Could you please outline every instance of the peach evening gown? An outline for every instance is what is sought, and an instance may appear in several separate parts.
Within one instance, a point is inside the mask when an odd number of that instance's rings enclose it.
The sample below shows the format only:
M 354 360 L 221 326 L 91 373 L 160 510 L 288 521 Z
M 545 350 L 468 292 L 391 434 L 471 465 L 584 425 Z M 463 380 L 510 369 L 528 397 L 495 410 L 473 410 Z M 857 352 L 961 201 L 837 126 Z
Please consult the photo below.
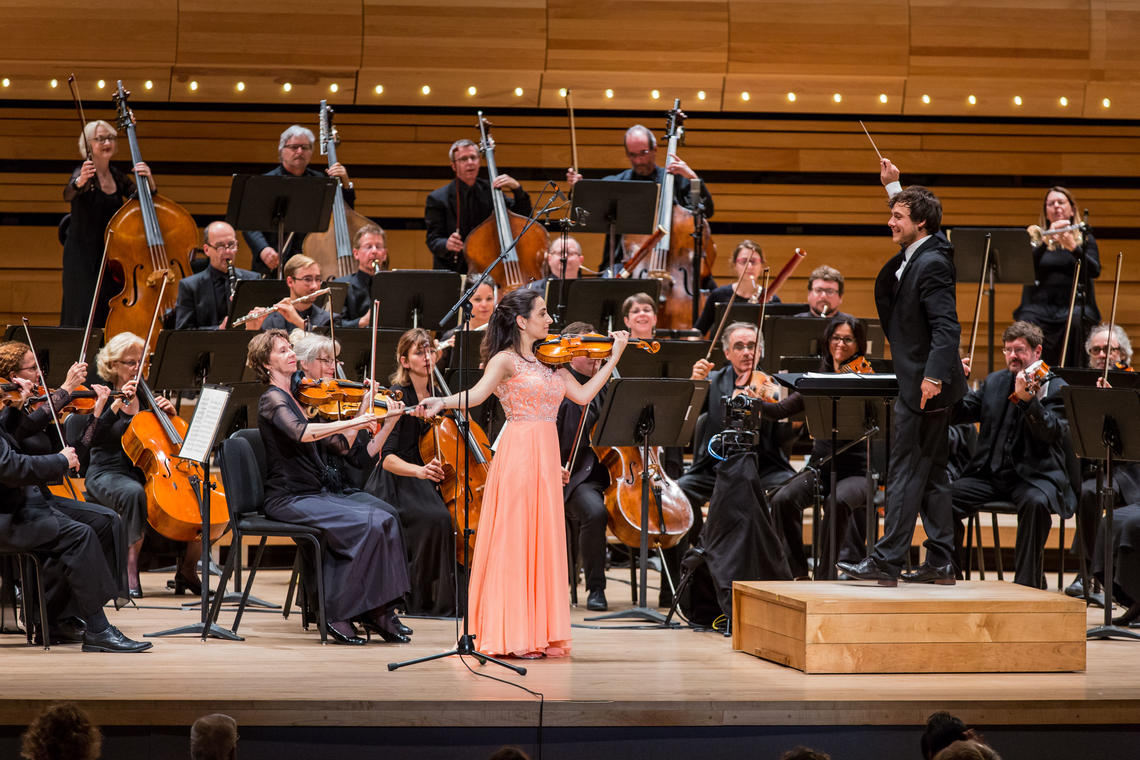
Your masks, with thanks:
M 556 415 L 565 391 L 564 382 L 549 366 L 526 360 L 512 351 L 515 373 L 494 390 L 506 413 L 507 423 L 491 463 L 484 492 L 471 571 L 470 592 L 470 626 L 478 650 L 488 654 L 564 656 L 570 649 L 569 595 L 566 558 L 565 524 Z

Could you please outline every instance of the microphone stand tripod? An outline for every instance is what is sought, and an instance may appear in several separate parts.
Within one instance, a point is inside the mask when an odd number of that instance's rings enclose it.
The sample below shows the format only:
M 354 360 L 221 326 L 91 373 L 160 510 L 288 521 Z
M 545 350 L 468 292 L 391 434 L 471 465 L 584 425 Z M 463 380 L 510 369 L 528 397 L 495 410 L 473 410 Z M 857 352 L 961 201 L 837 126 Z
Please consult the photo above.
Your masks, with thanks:
M 410 660 L 388 663 L 387 670 L 393 671 L 399 668 L 453 656 L 469 655 L 474 657 L 480 665 L 490 662 L 521 675 L 526 675 L 526 668 L 509 663 L 477 650 L 474 636 L 470 633 L 469 620 L 470 601 L 469 594 L 470 572 L 469 539 L 475 532 L 470 526 L 469 482 L 465 482 L 463 490 L 464 530 L 461 540 L 463 544 L 464 581 L 465 589 L 460 598 L 468 605 L 464 611 L 462 632 L 454 649 Z M 555 211 L 554 204 L 558 199 L 553 195 L 545 206 L 531 218 L 512 242 L 474 281 L 439 323 L 441 327 L 446 325 L 457 311 L 461 312 L 460 329 L 467 331 L 473 309 L 471 298 L 480 285 L 489 278 L 492 271 L 515 247 L 529 228 L 541 217 Z M 465 340 L 457 340 L 460 367 L 466 370 Z M 469 387 L 465 382 L 465 386 L 460 392 L 460 409 L 468 409 Z M 457 427 L 464 428 L 467 421 L 457 419 Z M 465 481 L 470 478 L 468 469 L 464 468 Z

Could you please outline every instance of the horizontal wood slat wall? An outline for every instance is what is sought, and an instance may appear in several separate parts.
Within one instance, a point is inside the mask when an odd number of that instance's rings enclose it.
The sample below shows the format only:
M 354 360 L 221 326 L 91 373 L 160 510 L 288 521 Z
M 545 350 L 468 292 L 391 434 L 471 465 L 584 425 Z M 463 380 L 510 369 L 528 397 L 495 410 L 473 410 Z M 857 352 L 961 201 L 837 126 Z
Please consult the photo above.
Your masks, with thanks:
M 782 293 L 786 301 L 803 297 L 808 272 L 821 262 L 839 267 L 848 278 L 845 308 L 858 314 L 873 315 L 872 281 L 883 260 L 893 252 L 885 226 L 887 214 L 875 156 L 856 121 L 705 114 L 693 109 L 682 156 L 708 180 L 717 204 L 712 228 L 719 248 L 716 275 L 727 278 L 732 247 L 744 236 L 759 241 L 777 270 L 798 246 L 810 254 Z M 881 150 L 903 167 L 905 179 L 927 182 L 944 200 L 944 226 L 1024 226 L 1036 222 L 1045 188 L 1056 182 L 1070 184 L 1098 232 L 1104 270 L 1097 287 L 1101 309 L 1107 315 L 1116 250 L 1126 254 L 1118 319 L 1135 333 L 1140 321 L 1140 144 L 1140 126 L 1050 122 L 918 121 L 895 117 L 867 123 Z M 68 108 L 27 106 L 0 112 L 0 266 L 5 276 L 0 287 L 0 318 L 10 321 L 25 313 L 38 323 L 50 323 L 58 313 L 60 250 L 54 225 L 67 210 L 60 193 L 76 157 L 74 114 Z M 387 226 L 393 265 L 404 268 L 431 266 L 421 222 L 426 194 L 447 181 L 446 149 L 455 138 L 476 136 L 473 114 L 424 110 L 385 112 L 344 109 L 336 116 L 343 139 L 338 155 L 352 173 L 358 193 L 358 210 Z M 273 166 L 277 138 L 284 126 L 298 121 L 315 128 L 315 111 L 244 111 L 161 107 L 141 102 L 135 105 L 141 151 L 156 173 L 161 193 L 183 205 L 202 222 L 223 216 L 232 172 L 261 172 Z M 549 178 L 560 182 L 570 161 L 566 118 L 558 112 L 492 109 L 501 170 L 517 175 L 534 196 Z M 661 134 L 662 113 L 609 114 L 582 111 L 576 120 L 581 167 L 586 176 L 598 177 L 625 166 L 621 136 L 630 123 L 642 122 Z M 1016 286 L 1000 285 L 996 307 L 999 333 L 1020 298 Z M 975 286 L 960 286 L 960 314 L 965 322 L 972 317 Z M 603 243 L 596 235 L 582 236 L 588 265 L 596 264 Z M 89 118 L 113 116 L 106 101 L 87 103 Z M 120 145 L 119 164 L 126 168 L 126 143 Z M 250 253 L 243 248 L 238 262 L 248 262 Z M 959 272 L 965 282 L 976 274 Z

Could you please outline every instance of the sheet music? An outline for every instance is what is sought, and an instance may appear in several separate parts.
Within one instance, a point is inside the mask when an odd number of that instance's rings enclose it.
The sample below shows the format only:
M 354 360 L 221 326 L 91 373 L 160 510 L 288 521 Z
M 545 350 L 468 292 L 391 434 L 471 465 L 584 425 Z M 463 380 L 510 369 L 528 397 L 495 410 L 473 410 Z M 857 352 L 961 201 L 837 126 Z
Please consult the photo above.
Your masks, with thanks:
M 217 386 L 203 386 L 188 430 L 177 457 L 205 464 L 210 456 L 220 423 L 231 393 L 230 389 Z
M 892 373 L 876 373 L 872 374 L 854 373 L 842 373 L 838 374 L 832 373 L 809 372 L 801 374 L 803 378 L 812 379 L 836 381 L 853 378 L 882 380 L 891 381 L 897 381 L 896 375 Z

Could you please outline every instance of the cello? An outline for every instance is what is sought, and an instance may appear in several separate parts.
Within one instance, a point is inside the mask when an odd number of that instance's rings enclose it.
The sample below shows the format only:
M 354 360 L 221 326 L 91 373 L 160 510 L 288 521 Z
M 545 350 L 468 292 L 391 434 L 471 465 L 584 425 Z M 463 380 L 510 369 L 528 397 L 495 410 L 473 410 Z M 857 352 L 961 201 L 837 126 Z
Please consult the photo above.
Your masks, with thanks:
M 660 328 L 679 329 L 690 327 L 692 323 L 693 299 L 699 297 L 700 282 L 710 275 L 716 256 L 716 248 L 706 223 L 702 225 L 701 235 L 703 252 L 699 281 L 693 280 L 695 218 L 691 211 L 675 202 L 674 189 L 676 177 L 666 170 L 659 189 L 658 205 L 654 230 L 665 230 L 644 261 L 636 264 L 632 269 L 632 276 L 654 278 L 661 282 L 658 313 Z M 679 97 L 667 115 L 666 136 L 668 143 L 668 154 L 675 154 L 684 134 L 683 121 L 686 115 L 681 111 Z M 635 236 L 625 235 L 622 242 L 625 260 L 629 261 L 644 244 L 648 236 Z
M 347 206 L 344 200 L 342 183 L 338 180 L 334 193 L 330 224 L 327 231 L 308 234 L 303 241 L 302 252 L 319 264 L 326 279 L 347 276 L 356 270 L 357 266 L 352 254 L 352 242 L 358 230 L 363 226 L 373 224 L 371 220 Z M 337 163 L 336 148 L 340 141 L 339 133 L 333 125 L 334 112 L 325 100 L 320 100 L 319 141 L 321 154 L 327 156 L 329 167 Z
M 508 211 L 503 191 L 492 186 L 491 190 L 493 214 L 470 232 L 464 243 L 466 259 L 482 271 L 493 263 L 504 250 L 510 249 L 503 261 L 494 268 L 492 277 L 504 292 L 509 292 L 543 277 L 543 264 L 549 245 L 549 237 L 545 228 L 539 224 L 532 224 L 515 247 L 511 248 L 512 243 L 529 221 L 524 216 Z M 479 111 L 478 119 L 481 136 L 480 150 L 485 156 L 489 177 L 492 183 L 499 174 L 494 155 L 494 140 L 490 131 L 491 125 Z
M 124 288 L 110 300 L 104 335 L 107 340 L 122 332 L 145 333 L 152 314 L 163 314 L 175 306 L 177 281 L 190 274 L 189 253 L 198 244 L 199 234 L 194 218 L 178 204 L 152 191 L 146 177 L 136 177 L 137 199 L 128 200 L 109 222 L 105 234 L 105 265 L 122 270 Z M 127 103 L 130 94 L 119 80 L 113 99 L 118 110 L 117 125 L 128 135 L 133 165 L 142 162 L 134 124 L 134 115 Z M 144 348 L 144 355 L 150 348 L 149 342 Z M 163 282 L 171 286 L 166 288 L 159 287 Z

